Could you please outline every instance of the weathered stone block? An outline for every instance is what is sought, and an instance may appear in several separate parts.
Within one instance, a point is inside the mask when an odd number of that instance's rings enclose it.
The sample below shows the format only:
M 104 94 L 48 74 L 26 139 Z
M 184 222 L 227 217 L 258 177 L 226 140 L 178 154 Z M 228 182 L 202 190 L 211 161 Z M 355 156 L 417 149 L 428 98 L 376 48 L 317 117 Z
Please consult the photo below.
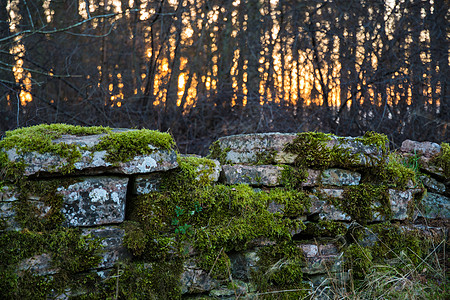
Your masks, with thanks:
M 220 174 L 222 170 L 222 167 L 219 161 L 214 159 L 209 160 L 215 165 L 212 167 L 208 165 L 204 164 L 200 164 L 196 169 L 197 177 L 196 175 L 196 180 L 200 181 L 205 176 L 207 176 L 207 180 L 211 182 L 217 182 L 219 179 Z
M 339 251 L 338 247 L 332 243 L 326 244 L 303 244 L 298 246 L 304 253 L 305 258 L 306 262 L 306 266 L 302 269 L 303 273 L 311 275 L 312 274 L 324 274 L 338 272 L 341 268 L 343 261 L 343 253 Z
M 278 166 L 268 165 L 249 166 L 243 165 L 223 165 L 223 170 L 225 177 L 225 182 L 230 185 L 237 184 L 261 185 L 268 186 L 275 186 L 280 184 L 280 181 L 282 168 Z
M 112 226 L 108 226 L 106 227 L 102 227 L 89 229 L 85 229 L 82 231 L 82 235 L 90 235 L 94 238 L 100 238 L 102 247 L 101 257 L 101 261 L 96 268 L 104 269 L 113 267 L 118 261 L 130 257 L 130 255 L 126 248 L 123 244 L 123 240 L 125 235 L 125 231 L 124 229 Z
M 64 201 L 62 212 L 66 219 L 63 225 L 70 226 L 92 226 L 119 223 L 123 222 L 125 217 L 125 204 L 128 178 L 112 177 L 87 177 L 82 179 L 79 182 L 72 184 L 66 188 L 61 186 L 57 189 L 59 194 L 63 195 Z
M 359 185 L 361 178 L 361 174 L 357 172 L 354 172 L 342 169 L 332 168 L 334 169 L 328 169 L 323 171 L 321 175 L 321 183 L 324 185 L 347 186 L 345 185 Z
M 442 168 L 434 164 L 434 158 L 439 155 L 442 150 L 442 148 L 439 144 L 430 142 L 420 142 L 408 140 L 404 140 L 402 144 L 400 151 L 406 156 L 419 155 L 419 160 L 421 169 L 425 170 L 430 173 L 437 175 L 441 177 L 445 177 L 444 173 Z
M 161 191 L 161 177 L 160 173 L 151 173 L 153 174 L 140 175 L 136 176 L 135 181 L 134 179 L 132 191 L 134 195 L 139 195 L 148 194 L 148 193 Z
M 210 291 L 219 286 L 219 282 L 211 277 L 208 272 L 202 269 L 197 267 L 194 260 L 187 260 L 184 264 L 184 270 L 181 276 L 181 286 L 182 294 L 187 294 L 204 293 Z
M 341 137 L 330 135 L 330 140 L 324 142 L 324 147 L 331 150 L 333 148 L 346 151 L 350 154 L 355 156 L 355 160 L 349 165 L 358 166 L 366 166 L 378 163 L 382 158 L 382 154 L 381 150 L 374 145 L 365 145 L 360 141 L 353 137 Z M 301 154 L 286 156 L 284 163 L 289 164 L 293 164 L 298 155 L 303 155 Z
M 389 199 L 392 213 L 392 220 L 406 220 L 408 217 L 408 210 L 413 203 L 414 199 L 414 195 L 422 191 L 419 189 L 410 189 L 403 191 L 399 190 L 389 189 L 388 191 L 389 195 Z
M 431 219 L 450 219 L 450 198 L 439 194 L 433 193 L 427 193 L 425 197 L 422 200 L 421 204 L 421 208 L 419 211 L 418 216 Z
M 442 183 L 431 177 L 424 175 L 419 177 L 421 178 L 420 179 L 428 191 L 437 193 L 442 194 L 443 194 L 446 192 L 446 188 L 445 184 Z
M 43 253 L 24 260 L 19 263 L 17 269 L 19 275 L 27 271 L 28 271 L 34 274 L 43 276 L 44 275 L 49 275 L 58 273 L 60 271 L 56 268 L 52 267 L 52 260 L 50 255 L 46 253 Z
M 263 133 L 259 134 L 246 134 L 229 136 L 220 138 L 217 144 L 220 148 L 220 150 L 226 152 L 225 159 L 227 162 L 240 164 L 251 163 L 256 163 L 260 157 L 273 159 L 278 158 L 278 163 L 282 163 L 285 158 L 282 154 L 275 155 L 276 152 L 281 152 L 285 145 L 293 140 L 296 136 L 296 134 L 275 133 Z M 283 155 L 291 156 L 286 154 L 285 154 Z
M 304 182 L 302 182 L 302 186 L 305 187 L 309 187 L 316 186 L 319 184 L 319 180 L 321 173 L 322 172 L 318 170 L 308 169 L 307 168 L 308 176 Z
M 20 230 L 22 229 L 19 223 L 16 219 L 16 214 L 17 216 L 15 205 L 18 200 L 19 195 L 14 193 L 8 198 L 4 198 L 7 200 L 0 203 L 0 219 L 2 223 L 0 223 L 0 230 Z M 42 201 L 41 202 L 38 196 L 30 195 L 27 201 L 34 207 L 34 211 L 37 217 L 41 219 L 45 218 L 52 208 Z
M 399 152 L 413 154 L 418 154 L 418 155 L 430 158 L 439 154 L 441 150 L 441 146 L 439 144 L 430 142 L 419 142 L 410 140 L 407 140 L 403 141 Z
M 329 202 L 324 200 L 320 200 L 316 195 L 310 195 L 311 205 L 309 215 L 317 215 L 320 220 L 348 221 L 352 218 L 347 214 L 343 212 L 339 209 Z M 342 198 L 343 190 L 341 189 L 321 189 L 320 192 L 329 197 L 338 198 Z

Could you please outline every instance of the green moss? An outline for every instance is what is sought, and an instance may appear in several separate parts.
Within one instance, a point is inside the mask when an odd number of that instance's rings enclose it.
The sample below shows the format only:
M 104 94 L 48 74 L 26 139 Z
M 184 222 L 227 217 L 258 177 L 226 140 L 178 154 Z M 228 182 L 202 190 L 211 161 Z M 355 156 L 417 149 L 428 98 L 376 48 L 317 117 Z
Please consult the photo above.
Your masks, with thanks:
M 278 204 L 282 204 L 284 206 L 283 211 L 283 216 L 293 218 L 298 217 L 304 215 L 309 209 L 311 204 L 309 196 L 304 192 L 296 190 L 277 188 L 273 188 L 268 192 L 269 202 L 274 202 Z
M 350 186 L 345 189 L 342 199 L 331 199 L 332 203 L 350 216 L 354 220 L 362 224 L 372 221 L 374 214 L 389 217 L 391 214 L 388 191 L 386 186 L 377 186 L 370 184 L 364 183 L 357 186 Z
M 256 162 L 253 164 L 258 165 L 266 165 L 275 164 L 275 157 L 277 153 L 276 149 L 271 151 L 257 152 L 256 155 Z
M 450 144 L 448 143 L 441 143 L 441 145 L 442 149 L 440 154 L 434 159 L 437 165 L 442 168 L 444 172 L 444 176 L 448 179 L 450 178 Z
M 366 227 L 358 227 L 356 231 L 352 231 L 352 238 L 354 242 L 344 249 L 345 267 L 352 270 L 355 279 L 363 279 L 371 272 L 375 269 L 375 265 L 384 266 L 389 266 L 389 269 L 401 269 L 406 266 L 410 270 L 416 268 L 415 266 L 419 266 L 425 262 L 425 257 L 429 252 L 431 246 L 433 245 L 431 241 L 417 230 L 406 230 L 397 225 L 392 224 L 388 222 L 370 225 Z M 435 251 L 438 249 L 431 249 Z
M 344 249 L 345 270 L 351 270 L 354 279 L 363 279 L 372 271 L 373 265 L 373 259 L 371 249 L 367 247 L 363 247 L 357 244 L 352 244 Z
M 12 269 L 8 271 L 0 271 L 0 296 L 4 299 L 43 299 L 41 300 L 49 299 L 49 295 L 51 295 L 55 287 L 55 280 L 50 276 L 36 276 L 29 271 L 19 276 Z
M 253 270 L 251 275 L 252 279 L 256 284 L 259 292 L 263 294 L 263 299 L 301 299 L 307 296 L 307 288 L 303 283 L 303 274 L 302 269 L 305 265 L 305 261 L 302 250 L 292 241 L 285 241 L 272 246 L 261 247 L 258 252 L 259 259 L 257 264 L 257 268 Z M 268 293 L 275 290 L 285 290 L 285 292 L 277 295 Z
M 16 212 L 16 219 L 22 228 L 26 228 L 33 231 L 42 231 L 54 229 L 61 226 L 64 220 L 64 216 L 61 211 L 63 204 L 63 196 L 57 193 L 58 187 L 62 186 L 66 187 L 77 180 L 71 179 L 63 180 L 57 179 L 55 180 L 32 181 L 26 180 L 22 180 L 16 187 L 18 194 L 18 201 L 14 201 L 14 209 Z
M 281 178 L 280 182 L 288 189 L 295 189 L 300 190 L 303 188 L 303 184 L 306 180 L 308 177 L 308 171 L 304 168 L 297 168 L 286 165 L 282 165 L 283 168 L 281 172 Z
M 418 231 L 407 231 L 403 230 L 398 226 L 387 223 L 378 224 L 369 226 L 369 228 L 377 237 L 377 242 L 371 248 L 374 258 L 379 262 L 384 262 L 388 259 L 397 259 L 400 257 L 400 253 L 405 253 L 410 261 L 414 264 L 417 264 L 421 262 L 423 257 L 428 251 L 430 241 L 428 241 L 422 237 Z
M 378 133 L 371 131 L 369 131 L 365 133 L 363 137 L 359 137 L 355 138 L 355 140 L 361 142 L 365 145 L 374 145 L 376 146 L 378 151 L 382 151 L 381 152 L 383 156 L 387 155 L 389 148 L 388 150 L 389 141 L 386 135 Z
M 394 187 L 405 189 L 409 182 L 416 186 L 418 183 L 418 178 L 417 180 L 419 174 L 417 165 L 414 161 L 414 157 L 408 158 L 403 158 L 396 154 L 390 154 L 389 157 L 388 162 L 381 171 L 377 174 L 385 184 Z
M 112 129 L 105 127 L 86 127 L 61 124 L 52 124 L 50 125 L 43 124 L 35 126 L 22 128 L 6 132 L 5 138 L 0 141 L 0 149 L 8 150 L 16 147 L 19 154 L 35 151 L 39 153 L 50 153 L 58 155 L 68 160 L 65 165 L 61 167 L 62 172 L 69 172 L 73 168 L 73 164 L 81 157 L 81 153 L 76 145 L 69 145 L 62 143 L 56 144 L 51 141 L 60 138 L 63 134 L 86 135 L 90 135 L 110 132 Z M 17 166 L 8 164 L 6 154 L 0 155 L 0 163 L 4 168 L 8 168 L 10 173 L 20 173 L 21 169 L 17 169 Z
M 120 132 L 113 132 L 109 127 L 85 127 L 62 124 L 43 125 L 45 124 L 26 128 L 22 128 L 6 132 L 5 138 L 0 141 L 0 149 L 7 150 L 15 148 L 19 154 L 35 151 L 39 153 L 51 153 L 67 160 L 62 166 L 58 166 L 60 172 L 65 173 L 70 173 L 73 169 L 75 164 L 81 157 L 81 150 L 101 151 L 106 149 L 107 153 L 106 159 L 110 162 L 114 163 L 127 161 L 138 155 L 152 153 L 155 148 L 170 150 L 174 145 L 174 141 L 169 134 L 145 129 Z M 93 148 L 84 147 L 80 147 L 75 144 L 53 143 L 52 141 L 59 138 L 64 134 L 79 135 L 91 135 L 105 133 L 107 134 L 100 138 L 100 143 Z M 23 162 L 10 163 L 7 158 L 6 153 L 0 151 L 0 166 L 9 181 L 13 181 L 22 175 L 24 166 Z
M 328 147 L 327 143 L 333 139 L 333 135 L 317 132 L 304 132 L 298 134 L 298 136 L 290 143 L 286 145 L 283 151 L 298 154 L 295 160 L 295 165 L 302 168 L 311 167 L 311 168 L 324 169 L 335 166 L 349 166 L 354 164 L 357 158 L 355 154 L 353 154 L 347 149 L 340 147 L 340 140 L 332 147 Z
M 181 288 L 179 285 L 180 276 L 182 271 L 182 262 L 175 260 L 168 262 L 162 262 L 147 264 L 137 263 L 128 265 L 123 268 L 118 282 L 119 283 L 118 290 L 119 298 L 128 299 L 177 299 L 181 298 Z M 111 279 L 114 283 L 116 279 Z
M 62 293 L 67 285 L 69 279 L 75 274 L 97 266 L 100 261 L 100 252 L 101 248 L 100 241 L 89 236 L 82 236 L 80 229 L 74 229 L 61 228 L 47 232 L 13 231 L 4 232 L 0 236 L 0 274 L 0 291 L 7 291 L 6 295 L 1 294 L 3 299 L 16 299 L 21 296 L 27 299 L 46 299 L 53 293 Z M 37 276 L 28 271 L 17 273 L 17 266 L 22 260 L 44 253 L 50 254 L 51 260 L 51 268 L 57 268 L 59 273 L 49 276 Z
M 213 159 L 217 159 L 222 164 L 229 164 L 229 161 L 226 159 L 227 155 L 227 153 L 232 149 L 228 148 L 222 149 L 219 141 L 214 141 L 216 142 L 212 143 L 209 149 L 209 153 L 207 157 L 208 158 Z
M 302 235 L 303 234 L 315 237 L 333 237 L 342 236 L 346 235 L 347 231 L 347 226 L 343 223 L 331 220 L 320 220 L 317 222 L 309 222 L 305 224 L 306 228 L 302 231 Z
M 106 135 L 100 138 L 100 142 L 95 146 L 95 150 L 100 151 L 106 150 L 108 154 L 106 160 L 113 163 L 129 161 L 137 155 L 142 155 L 151 154 L 156 149 L 170 150 L 174 146 L 174 142 L 169 133 L 163 133 L 153 130 L 143 129 L 141 130 L 136 130 L 121 132 L 110 132 Z

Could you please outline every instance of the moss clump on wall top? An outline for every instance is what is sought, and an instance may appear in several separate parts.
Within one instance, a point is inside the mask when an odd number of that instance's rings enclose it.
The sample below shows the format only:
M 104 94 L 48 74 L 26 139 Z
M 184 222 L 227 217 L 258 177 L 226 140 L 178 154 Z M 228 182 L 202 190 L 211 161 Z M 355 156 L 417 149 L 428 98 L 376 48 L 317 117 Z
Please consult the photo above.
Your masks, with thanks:
M 227 164 L 230 162 L 225 158 L 227 157 L 227 153 L 232 149 L 229 148 L 221 149 L 220 142 L 218 141 L 214 141 L 209 148 L 209 153 L 207 157 L 208 158 L 213 159 L 217 159 L 222 164 Z
M 137 155 L 142 155 L 151 154 L 156 149 L 170 150 L 175 144 L 169 133 L 162 133 L 158 131 L 145 129 L 135 130 L 121 132 L 111 132 L 100 138 L 100 143 L 94 147 L 98 151 L 107 150 L 107 160 L 110 162 L 125 162 L 130 160 Z
M 21 128 L 11 131 L 7 131 L 4 139 L 0 141 L 0 149 L 2 148 L 8 150 L 13 148 L 17 149 L 18 153 L 23 153 L 36 151 L 40 153 L 45 153 L 47 152 L 57 154 L 66 157 L 73 150 L 71 146 L 62 144 L 55 144 L 51 141 L 58 138 L 65 134 L 80 135 L 91 135 L 111 132 L 111 129 L 107 127 L 86 127 L 63 124 L 42 124 L 36 126 Z
M 318 132 L 305 132 L 303 133 L 299 133 L 297 137 L 290 143 L 285 146 L 284 151 L 293 153 L 298 155 L 295 160 L 295 165 L 299 167 L 308 167 L 320 169 L 325 169 L 334 166 L 345 166 L 352 165 L 357 158 L 356 155 L 351 153 L 348 149 L 344 149 L 335 144 L 332 148 L 327 147 L 327 142 L 332 141 L 332 135 Z
M 320 169 L 324 169 L 336 166 L 347 167 L 354 166 L 358 161 L 358 155 L 350 151 L 345 145 L 347 141 L 345 138 L 319 132 L 304 132 L 299 134 L 293 141 L 285 146 L 284 151 L 299 154 L 295 160 L 295 165 L 299 167 L 308 167 Z M 376 146 L 377 150 L 381 152 L 381 156 L 379 160 L 382 162 L 388 153 L 388 140 L 385 135 L 372 132 L 366 132 L 364 136 L 355 138 L 354 140 L 368 146 Z M 331 148 L 327 144 L 334 139 L 338 140 Z

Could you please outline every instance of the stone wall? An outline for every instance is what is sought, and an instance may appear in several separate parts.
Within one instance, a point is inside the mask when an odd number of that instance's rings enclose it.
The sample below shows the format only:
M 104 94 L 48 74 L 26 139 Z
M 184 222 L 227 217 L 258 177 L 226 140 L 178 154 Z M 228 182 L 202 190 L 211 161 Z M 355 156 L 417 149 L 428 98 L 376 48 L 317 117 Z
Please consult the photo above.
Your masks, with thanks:
M 201 298 L 205 299 L 266 298 L 295 299 L 310 296 L 324 299 L 345 289 L 349 280 L 362 280 L 370 274 L 376 264 L 395 266 L 400 262 L 423 263 L 430 251 L 440 252 L 447 242 L 447 231 L 450 215 L 450 150 L 448 144 L 422 143 L 406 140 L 398 151 L 389 151 L 387 137 L 373 133 L 357 138 L 311 133 L 289 134 L 272 133 L 239 135 L 221 138 L 212 145 L 209 158 L 176 154 L 170 135 L 152 131 L 46 125 L 8 132 L 0 144 L 0 161 L 1 275 L 0 291 L 2 299 L 30 298 L 153 299 Z

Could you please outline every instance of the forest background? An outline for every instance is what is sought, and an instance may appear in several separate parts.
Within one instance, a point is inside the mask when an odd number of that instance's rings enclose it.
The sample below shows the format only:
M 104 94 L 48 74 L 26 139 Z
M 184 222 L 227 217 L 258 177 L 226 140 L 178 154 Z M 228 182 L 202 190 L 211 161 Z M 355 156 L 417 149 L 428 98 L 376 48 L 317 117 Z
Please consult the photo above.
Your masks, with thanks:
M 222 0 L 128 0 L 0 0 L 0 136 L 15 128 L 43 123 L 64 123 L 87 126 L 94 125 L 156 129 L 171 132 L 181 152 L 205 154 L 211 142 L 222 136 L 240 133 L 322 131 L 342 135 L 356 136 L 370 130 L 385 133 L 396 148 L 406 139 L 440 142 L 449 140 L 450 104 L 448 87 L 449 69 L 449 2 L 445 0 L 329 0 Z

